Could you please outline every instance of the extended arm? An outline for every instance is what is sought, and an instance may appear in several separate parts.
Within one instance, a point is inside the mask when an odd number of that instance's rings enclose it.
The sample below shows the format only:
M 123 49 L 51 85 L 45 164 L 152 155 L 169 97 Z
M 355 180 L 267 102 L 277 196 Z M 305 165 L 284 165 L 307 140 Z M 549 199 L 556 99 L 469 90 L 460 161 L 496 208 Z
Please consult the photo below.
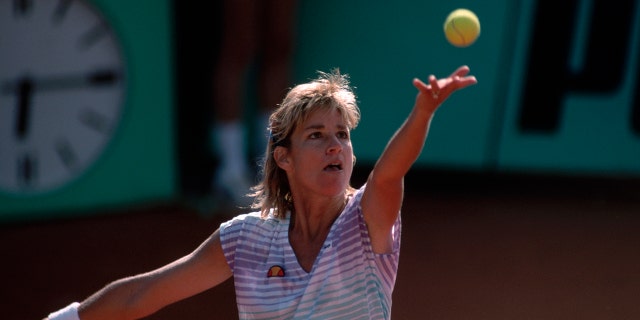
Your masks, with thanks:
M 231 276 L 231 271 L 224 256 L 220 242 L 219 229 L 191 253 L 167 265 L 152 271 L 138 275 L 121 279 L 111 283 L 89 297 L 79 305 L 78 312 L 81 320 L 118 319 L 139 319 L 151 314 L 170 304 L 199 293 L 220 284 Z
M 372 243 L 374 251 L 378 253 L 390 252 L 391 248 L 391 229 L 398 216 L 402 204 L 404 189 L 404 177 L 418 157 L 422 151 L 433 115 L 442 102 L 446 100 L 454 91 L 472 85 L 477 82 L 474 76 L 468 76 L 469 68 L 465 66 L 461 66 L 447 78 L 437 79 L 431 74 L 428 85 L 418 79 L 413 79 L 413 84 L 418 90 L 414 106 L 411 112 L 405 121 L 390 140 L 374 167 L 367 180 L 367 188 L 362 200 L 362 206 Z

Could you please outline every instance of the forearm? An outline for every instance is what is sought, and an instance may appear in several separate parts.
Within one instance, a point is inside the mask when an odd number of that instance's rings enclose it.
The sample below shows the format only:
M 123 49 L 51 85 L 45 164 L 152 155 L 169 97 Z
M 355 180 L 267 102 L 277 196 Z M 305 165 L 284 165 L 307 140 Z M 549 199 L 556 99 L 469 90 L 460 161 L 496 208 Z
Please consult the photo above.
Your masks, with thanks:
M 138 319 L 151 314 L 156 311 L 144 306 L 147 304 L 140 302 L 142 301 L 145 283 L 143 276 L 137 276 L 122 279 L 111 283 L 82 302 L 79 308 L 80 320 L 120 319 Z
M 378 160 L 375 167 L 376 174 L 384 174 L 380 179 L 393 179 L 397 180 L 403 178 L 419 156 L 423 149 L 433 115 L 434 113 L 415 107 L 405 121 L 390 140 L 382 154 Z
M 142 279 L 137 279 L 132 277 L 116 281 L 106 286 L 89 297 L 81 303 L 74 302 L 68 306 L 49 315 L 45 320 L 75 320 L 79 319 L 84 320 L 115 319 L 138 319 L 150 314 L 154 311 L 153 310 L 136 307 L 144 305 L 137 302 L 140 290 Z
M 396 219 L 402 203 L 404 188 L 404 177 L 422 150 L 429 126 L 431 115 L 420 111 L 414 109 L 405 122 L 392 137 L 368 178 L 367 183 L 367 191 L 362 200 L 362 205 L 369 231 L 372 236 L 372 244 L 377 253 L 390 252 L 390 231 Z
M 78 308 L 80 319 L 85 320 L 116 319 L 138 319 L 149 315 L 172 303 L 194 295 L 217 285 L 231 276 L 231 271 L 225 259 L 220 242 L 219 230 L 217 230 L 193 252 L 169 264 L 150 272 L 118 280 L 108 285 L 85 300 Z M 75 318 L 60 318 L 65 320 Z
M 406 120 L 389 142 L 374 169 L 385 172 L 382 178 L 391 181 L 402 179 L 417 159 L 422 151 L 426 140 L 432 118 L 442 103 L 455 91 L 473 84 L 477 82 L 474 76 L 467 76 L 469 69 L 465 65 L 455 71 L 451 76 L 438 80 L 433 75 L 429 76 L 429 81 L 428 85 L 416 78 L 412 82 L 418 90 L 413 110 Z

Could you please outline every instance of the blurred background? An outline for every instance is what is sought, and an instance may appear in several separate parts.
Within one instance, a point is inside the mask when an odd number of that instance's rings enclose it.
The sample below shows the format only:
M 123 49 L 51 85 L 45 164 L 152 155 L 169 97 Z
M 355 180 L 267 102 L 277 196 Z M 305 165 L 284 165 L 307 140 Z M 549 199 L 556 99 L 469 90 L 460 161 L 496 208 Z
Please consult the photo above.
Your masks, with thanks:
M 416 93 L 410 81 L 415 77 L 446 76 L 461 64 L 468 64 L 480 83 L 451 97 L 436 116 L 424 151 L 407 177 L 402 252 L 392 318 L 398 319 L 637 319 L 640 313 L 636 298 L 640 292 L 640 82 L 640 1 L 575 0 L 562 2 L 545 0 L 437 1 L 400 0 L 390 4 L 380 1 L 298 1 L 295 13 L 295 34 L 291 58 L 292 84 L 304 82 L 336 67 L 350 75 L 362 113 L 361 125 L 351 133 L 357 161 L 352 184 L 359 187 L 382 150 L 411 109 Z M 0 291 L 10 319 L 38 319 L 72 301 L 81 300 L 111 280 L 156 268 L 191 251 L 223 221 L 238 213 L 221 207 L 211 179 L 221 160 L 211 149 L 211 126 L 213 115 L 212 81 L 216 58 L 222 52 L 223 4 L 219 2 L 97 0 L 61 2 L 0 0 L 0 252 L 4 262 L 1 268 L 8 282 Z M 232 282 L 160 311 L 149 319 L 236 319 Z M 100 89 L 72 88 L 69 96 L 38 95 L 39 76 L 78 74 L 97 66 L 113 67 L 117 78 Z M 114 45 L 62 54 L 55 50 L 79 36 L 71 30 L 34 34 L 66 7 L 78 30 L 100 30 Z M 469 8 L 481 21 L 481 35 L 472 46 L 460 49 L 447 43 L 442 30 L 445 17 L 456 8 Z M 100 140 L 74 124 L 81 121 L 39 104 L 57 100 L 81 110 L 96 101 L 108 101 L 96 91 L 110 91 L 117 99 L 90 119 L 101 124 Z M 31 141 L 19 137 L 20 110 L 31 110 Z M 64 123 L 67 145 L 49 137 L 50 122 Z M 256 94 L 246 91 L 247 120 L 256 116 L 258 105 Z M 248 88 L 257 76 L 258 64 L 248 67 Z M 74 6 L 85 4 L 93 14 L 76 14 Z M 25 82 L 34 85 L 32 96 L 25 88 Z M 77 54 L 78 59 L 56 59 Z

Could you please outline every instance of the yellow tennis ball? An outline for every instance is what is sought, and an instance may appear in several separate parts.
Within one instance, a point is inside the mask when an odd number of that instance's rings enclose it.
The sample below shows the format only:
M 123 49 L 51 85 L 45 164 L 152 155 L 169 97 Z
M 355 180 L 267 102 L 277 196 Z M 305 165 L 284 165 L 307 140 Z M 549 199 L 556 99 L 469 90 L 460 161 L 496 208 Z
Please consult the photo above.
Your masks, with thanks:
M 478 18 L 475 13 L 467 9 L 462 8 L 452 11 L 446 18 L 444 25 L 444 32 L 447 40 L 453 45 L 459 47 L 467 47 L 474 43 L 480 34 L 480 23 Z

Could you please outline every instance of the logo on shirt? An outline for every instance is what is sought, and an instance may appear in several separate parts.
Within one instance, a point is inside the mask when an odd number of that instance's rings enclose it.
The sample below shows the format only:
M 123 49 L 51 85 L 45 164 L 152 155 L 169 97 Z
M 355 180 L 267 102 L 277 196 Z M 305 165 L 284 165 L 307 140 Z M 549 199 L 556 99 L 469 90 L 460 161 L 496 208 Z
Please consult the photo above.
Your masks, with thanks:
M 267 277 L 283 277 L 285 276 L 285 272 L 284 270 L 281 266 L 275 265 L 270 267 L 267 273 Z

